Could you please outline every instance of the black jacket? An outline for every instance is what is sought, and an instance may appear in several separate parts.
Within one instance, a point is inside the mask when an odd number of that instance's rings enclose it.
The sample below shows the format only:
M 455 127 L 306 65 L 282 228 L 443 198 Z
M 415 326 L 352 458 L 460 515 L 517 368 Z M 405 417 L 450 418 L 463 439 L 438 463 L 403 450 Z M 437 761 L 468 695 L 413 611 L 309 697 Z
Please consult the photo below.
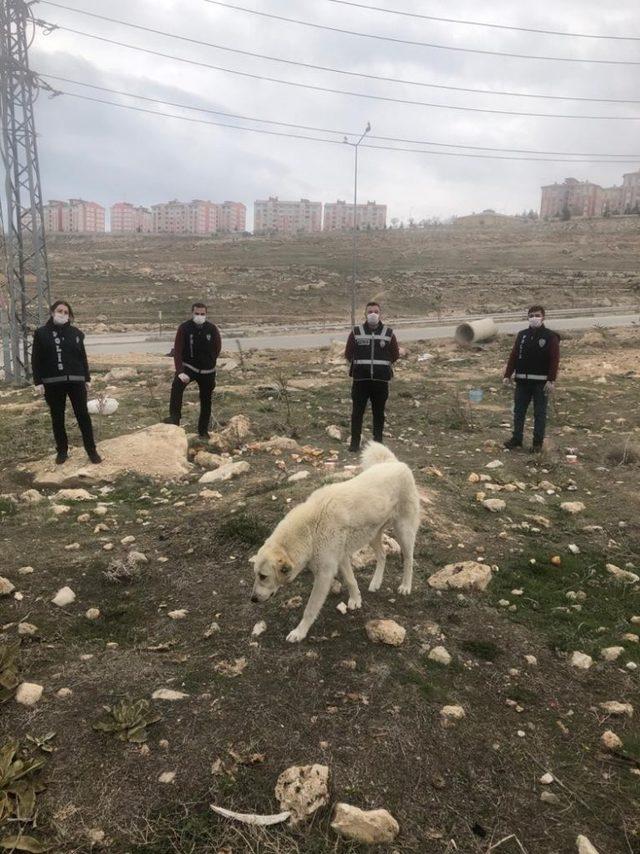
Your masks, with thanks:
M 514 344 L 505 372 L 505 376 L 510 377 L 515 373 L 516 379 L 527 379 L 556 382 L 559 365 L 559 335 L 543 325 L 537 329 L 527 328 L 522 330 L 517 334 Z
M 388 382 L 393 378 L 393 372 L 392 365 L 399 357 L 398 345 L 392 329 L 380 322 L 375 330 L 370 329 L 367 323 L 354 327 L 348 339 L 345 351 L 345 357 L 350 363 L 350 376 L 355 380 L 376 380 Z
M 196 373 L 215 373 L 216 362 L 221 350 L 221 338 L 218 328 L 207 320 L 200 327 L 192 319 L 181 324 L 177 331 L 174 346 L 174 361 L 177 374 L 190 370 Z
M 69 323 L 58 326 L 50 318 L 45 324 L 37 329 L 34 334 L 31 360 L 34 385 L 49 384 L 63 382 L 90 382 L 90 375 L 84 343 L 84 333 Z

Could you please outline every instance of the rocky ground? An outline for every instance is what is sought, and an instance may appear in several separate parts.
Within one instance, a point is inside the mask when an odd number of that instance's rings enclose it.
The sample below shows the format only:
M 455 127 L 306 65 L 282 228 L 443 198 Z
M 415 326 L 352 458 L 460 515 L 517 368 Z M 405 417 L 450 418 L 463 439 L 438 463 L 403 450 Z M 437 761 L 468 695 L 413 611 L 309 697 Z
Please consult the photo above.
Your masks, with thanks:
M 349 311 L 352 242 L 350 234 L 319 235 L 284 238 L 204 238 L 153 236 L 63 236 L 50 238 L 49 251 L 55 296 L 71 300 L 82 329 L 100 332 L 171 329 L 185 317 L 191 302 L 204 299 L 225 331 L 289 327 L 329 320 L 342 322 Z M 640 273 L 637 260 L 640 247 L 640 216 L 550 223 L 512 221 L 492 226 L 437 225 L 422 229 L 363 233 L 358 237 L 359 303 L 371 297 L 383 301 L 388 318 L 518 310 L 539 299 L 556 308 L 620 305 L 636 309 L 640 301 Z
M 251 556 L 284 512 L 323 482 L 354 475 L 356 460 L 346 452 L 350 400 L 339 348 L 310 355 L 246 353 L 242 364 L 231 353 L 219 375 L 215 401 L 216 432 L 207 448 L 189 434 L 196 419 L 195 394 L 186 394 L 184 429 L 154 426 L 165 415 L 171 369 L 165 358 L 95 364 L 94 393 L 119 401 L 116 414 L 95 416 L 105 468 L 87 468 L 81 450 L 60 470 L 53 467 L 46 411 L 29 390 L 0 389 L 1 514 L 0 630 L 0 848 L 44 851 L 23 841 L 27 835 L 52 851 L 163 854 L 170 852 L 356 852 L 366 846 L 346 838 L 354 816 L 336 803 L 390 812 L 375 819 L 382 851 L 503 854 L 627 854 L 640 851 L 640 735 L 637 722 L 640 619 L 640 427 L 637 329 L 564 337 L 561 380 L 551 411 L 548 449 L 541 458 L 501 450 L 510 417 L 509 394 L 499 380 L 510 342 L 500 340 L 478 350 L 462 350 L 447 342 L 414 345 L 399 364 L 388 409 L 388 445 L 414 469 L 423 504 L 413 596 L 397 597 L 400 561 L 391 549 L 384 586 L 378 594 L 365 592 L 372 570 L 367 553 L 357 558 L 364 608 L 344 614 L 345 592 L 333 593 L 305 643 L 290 646 L 283 639 L 297 622 L 310 586 L 304 575 L 263 607 L 250 603 Z M 290 766 L 321 765 L 310 818 L 260 828 L 213 813 L 209 806 L 270 815 L 291 808 L 282 793 L 298 785 Z M 381 630 L 371 620 L 391 620 L 395 646 L 373 641 Z M 125 459 L 160 479 L 122 471 Z M 482 389 L 482 402 L 470 403 L 469 390 Z

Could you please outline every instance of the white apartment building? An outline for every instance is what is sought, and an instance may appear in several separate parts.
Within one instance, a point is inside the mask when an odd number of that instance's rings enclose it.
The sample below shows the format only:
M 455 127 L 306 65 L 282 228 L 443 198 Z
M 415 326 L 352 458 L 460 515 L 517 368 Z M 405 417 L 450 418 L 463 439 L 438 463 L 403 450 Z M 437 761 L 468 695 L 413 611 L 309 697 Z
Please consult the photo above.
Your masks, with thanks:
M 293 234 L 304 232 L 317 232 L 321 231 L 322 213 L 322 203 L 303 199 L 296 201 L 282 201 L 275 197 L 270 197 L 266 200 L 255 200 L 254 205 L 254 233 L 264 233 L 275 232 Z
M 323 231 L 352 230 L 354 225 L 354 206 L 339 199 L 336 203 L 325 203 L 324 208 L 324 216 Z M 374 229 L 382 229 L 386 228 L 387 206 L 378 204 L 374 201 L 369 201 L 365 204 L 357 204 L 356 209 L 356 228 L 361 230 Z

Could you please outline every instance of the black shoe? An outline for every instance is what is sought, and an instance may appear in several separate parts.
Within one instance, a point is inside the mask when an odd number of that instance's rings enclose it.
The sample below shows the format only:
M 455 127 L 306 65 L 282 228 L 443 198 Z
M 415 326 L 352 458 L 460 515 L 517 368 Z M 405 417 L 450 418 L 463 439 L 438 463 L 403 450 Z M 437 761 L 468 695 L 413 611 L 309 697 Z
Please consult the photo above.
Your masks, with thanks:
M 351 443 L 348 450 L 352 453 L 358 453 L 360 450 L 360 444 L 358 443 L 351 442 Z
M 103 461 L 96 449 L 87 452 L 89 458 L 92 464 L 99 464 Z
M 210 436 L 209 432 L 199 432 L 198 437 L 199 435 L 199 438 L 206 441 L 209 440 Z
M 55 460 L 55 465 L 60 465 L 66 462 L 68 458 L 68 453 L 65 451 L 58 451 Z
M 530 453 L 534 454 L 538 453 L 542 453 L 543 449 L 543 444 L 541 443 L 534 443 L 530 449 Z
M 169 417 L 164 418 L 162 422 L 162 423 L 167 424 L 171 424 L 177 426 L 179 426 L 179 421 L 175 419 L 171 416 L 167 416 Z
M 503 443 L 504 448 L 508 450 L 512 450 L 518 448 L 522 448 L 522 441 L 518 442 L 511 438 Z

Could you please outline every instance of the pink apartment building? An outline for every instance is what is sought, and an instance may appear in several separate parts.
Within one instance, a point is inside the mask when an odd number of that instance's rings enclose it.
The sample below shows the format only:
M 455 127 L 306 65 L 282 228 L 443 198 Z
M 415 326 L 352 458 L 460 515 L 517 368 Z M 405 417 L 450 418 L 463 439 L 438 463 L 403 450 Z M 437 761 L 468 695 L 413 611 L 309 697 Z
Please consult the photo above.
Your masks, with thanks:
M 226 201 L 218 206 L 218 230 L 222 232 L 242 232 L 246 230 L 246 208 L 244 204 L 231 201 Z
M 182 203 L 175 199 L 167 203 L 152 205 L 153 233 L 188 234 L 195 234 L 202 235 L 215 233 L 218 229 L 218 206 L 209 201 L 195 200 L 189 203 Z
M 546 185 L 541 188 L 541 218 L 562 217 L 567 212 L 572 216 L 597 217 L 606 214 L 620 214 L 636 212 L 640 207 L 640 171 L 624 174 L 622 186 L 614 186 L 606 188 L 591 182 L 568 178 L 561 184 Z
M 151 233 L 153 228 L 153 218 L 150 210 L 142 206 L 136 206 L 127 202 L 118 202 L 111 206 L 110 211 L 110 229 L 112 233 Z
M 281 201 L 276 197 L 269 197 L 269 200 L 255 200 L 254 205 L 254 233 L 260 233 L 279 232 L 293 234 L 303 232 L 317 232 L 321 231 L 322 203 L 303 199 L 299 201 Z
M 339 199 L 336 203 L 325 203 L 324 209 L 323 231 L 348 230 L 353 229 L 354 221 L 354 204 L 349 204 Z M 374 201 L 369 201 L 365 204 L 357 204 L 356 209 L 356 228 L 361 230 L 368 229 L 384 229 L 386 225 L 387 205 L 379 205 Z
M 45 230 L 50 232 L 73 233 L 101 233 L 105 231 L 105 208 L 94 202 L 90 202 L 80 199 L 71 199 L 65 202 L 56 200 L 50 201 L 47 205 L 43 206 Z

